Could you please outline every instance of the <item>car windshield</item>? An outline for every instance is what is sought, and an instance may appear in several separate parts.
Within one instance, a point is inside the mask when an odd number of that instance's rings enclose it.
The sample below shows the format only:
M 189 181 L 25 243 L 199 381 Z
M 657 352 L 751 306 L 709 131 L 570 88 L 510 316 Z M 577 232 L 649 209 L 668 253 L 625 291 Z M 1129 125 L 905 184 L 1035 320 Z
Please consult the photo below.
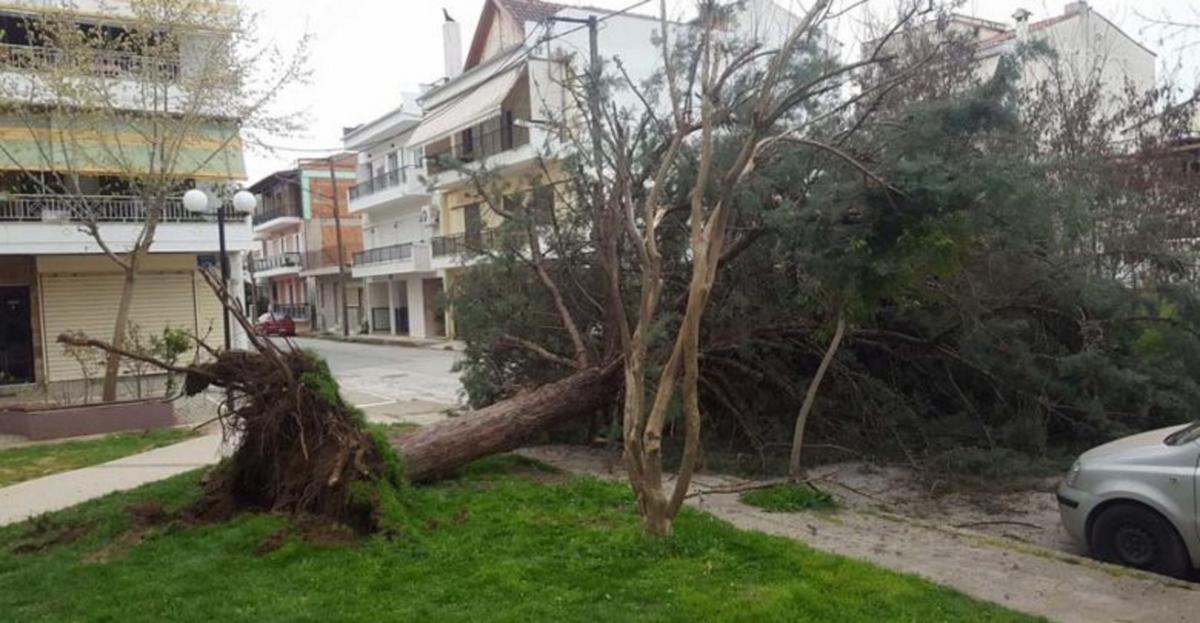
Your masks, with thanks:
M 1199 419 L 1186 427 L 1168 436 L 1165 440 L 1166 445 L 1177 446 L 1193 442 L 1200 438 L 1200 421 Z

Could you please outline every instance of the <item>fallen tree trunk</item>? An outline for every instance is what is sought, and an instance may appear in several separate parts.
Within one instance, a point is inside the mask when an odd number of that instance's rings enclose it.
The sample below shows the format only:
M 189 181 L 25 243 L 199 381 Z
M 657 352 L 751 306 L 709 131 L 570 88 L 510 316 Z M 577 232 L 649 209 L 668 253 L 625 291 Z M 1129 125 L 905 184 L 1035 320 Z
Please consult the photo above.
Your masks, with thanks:
M 402 459 L 406 477 L 413 482 L 427 481 L 448 475 L 455 469 L 477 459 L 518 448 L 532 435 L 571 418 L 589 415 L 613 401 L 620 387 L 620 363 L 615 362 L 603 368 L 587 368 L 562 379 L 462 416 L 419 428 L 393 442 Z

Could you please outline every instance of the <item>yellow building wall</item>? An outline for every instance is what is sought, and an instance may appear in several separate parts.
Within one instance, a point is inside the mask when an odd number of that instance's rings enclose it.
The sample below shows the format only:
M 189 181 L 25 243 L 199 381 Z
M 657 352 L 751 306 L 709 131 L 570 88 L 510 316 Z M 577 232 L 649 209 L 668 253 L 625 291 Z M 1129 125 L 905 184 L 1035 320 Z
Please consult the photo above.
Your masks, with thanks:
M 470 181 L 442 190 L 440 229 L 441 235 L 453 235 L 465 232 L 464 208 L 475 203 L 481 203 L 481 217 L 486 228 L 498 227 L 502 221 L 502 217 L 489 208 L 488 203 Z M 535 188 L 564 181 L 568 178 L 557 163 L 549 163 L 544 167 L 535 163 L 506 173 L 487 185 L 488 193 L 493 199 L 497 196 L 530 191 Z M 562 208 L 562 194 L 556 197 L 556 207 Z

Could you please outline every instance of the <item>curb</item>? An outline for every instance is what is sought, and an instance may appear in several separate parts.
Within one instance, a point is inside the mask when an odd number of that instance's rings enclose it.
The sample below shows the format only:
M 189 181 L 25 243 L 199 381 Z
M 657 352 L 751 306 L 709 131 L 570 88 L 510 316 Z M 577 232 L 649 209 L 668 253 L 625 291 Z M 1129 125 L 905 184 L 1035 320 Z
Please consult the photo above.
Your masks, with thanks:
M 424 342 L 412 340 L 384 338 L 366 336 L 346 337 L 331 335 L 308 334 L 295 336 L 304 338 L 349 343 L 355 343 L 406 348 L 462 352 L 464 347 L 452 341 L 434 342 Z

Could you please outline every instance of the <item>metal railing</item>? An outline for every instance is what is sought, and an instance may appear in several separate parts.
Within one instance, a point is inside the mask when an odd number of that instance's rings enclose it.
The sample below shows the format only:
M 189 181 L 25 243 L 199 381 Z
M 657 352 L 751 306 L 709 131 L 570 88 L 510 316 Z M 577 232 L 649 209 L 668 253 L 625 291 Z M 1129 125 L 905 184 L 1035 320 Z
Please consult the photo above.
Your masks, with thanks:
M 454 154 L 457 159 L 464 162 L 468 162 L 484 158 L 510 150 L 529 143 L 529 129 L 512 123 L 496 126 L 486 122 L 473 128 L 471 144 L 467 145 L 460 141 L 454 147 Z
M 302 218 L 299 208 L 289 206 L 256 212 L 253 216 L 253 224 L 257 226 L 276 219 L 285 217 Z
M 352 186 L 349 191 L 349 195 L 351 200 L 369 195 L 390 188 L 399 186 L 407 182 L 407 173 L 405 168 L 400 168 L 382 173 L 377 175 L 372 178 Z
M 497 242 L 497 235 L 494 229 L 477 232 L 438 236 L 431 239 L 432 255 L 436 257 L 441 257 L 471 253 L 477 253 L 494 248 Z
M 271 311 L 275 314 L 301 321 L 308 321 L 312 315 L 312 306 L 305 303 L 297 304 L 272 304 Z
M 286 252 L 281 254 L 262 258 L 255 258 L 253 261 L 253 269 L 256 273 L 279 268 L 303 268 L 303 259 L 301 254 L 297 252 Z
M 92 195 L 14 194 L 0 194 L 0 221 L 45 222 L 64 221 L 87 222 L 144 222 L 150 210 L 146 201 L 139 197 L 126 196 Z M 181 198 L 174 197 L 166 199 L 160 209 L 158 215 L 160 222 L 200 222 L 205 220 L 205 215 L 188 212 L 183 206 Z
M 403 243 L 370 249 L 354 254 L 353 264 L 357 266 L 396 261 L 403 261 L 412 259 L 413 255 L 413 243 Z
M 438 151 L 432 151 L 427 146 L 426 159 L 426 166 L 432 174 L 453 168 L 443 161 L 443 156 L 448 156 L 457 161 L 465 163 L 483 159 L 530 143 L 530 129 L 517 124 L 512 115 L 494 117 L 471 127 L 469 143 L 464 133 L 460 132 L 455 136 L 452 146 Z
M 48 66 L 61 67 L 103 77 L 130 77 L 170 81 L 178 80 L 180 73 L 180 63 L 178 59 L 141 55 L 113 50 L 95 49 L 84 54 L 72 55 L 61 48 L 0 43 L 0 66 L 34 71 L 43 70 Z

